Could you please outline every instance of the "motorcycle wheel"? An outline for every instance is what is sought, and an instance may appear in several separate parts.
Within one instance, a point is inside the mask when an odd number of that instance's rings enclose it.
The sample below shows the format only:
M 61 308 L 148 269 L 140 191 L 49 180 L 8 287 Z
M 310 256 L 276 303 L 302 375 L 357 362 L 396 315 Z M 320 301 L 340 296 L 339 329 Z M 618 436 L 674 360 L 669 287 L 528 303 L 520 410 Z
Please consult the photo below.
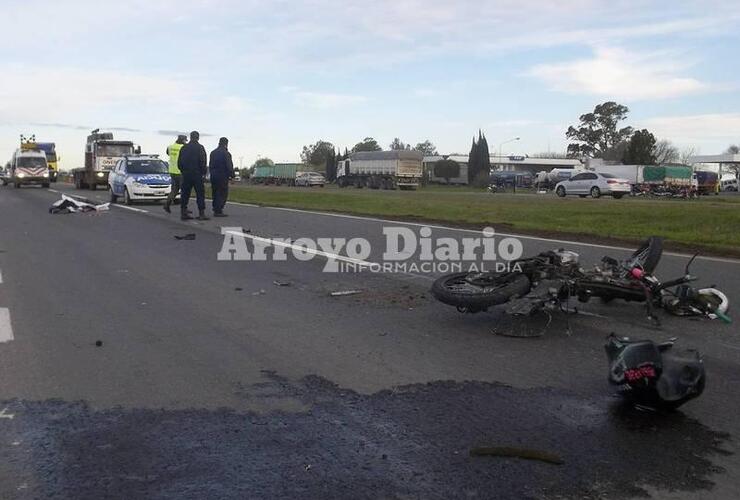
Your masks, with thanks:
M 652 274 L 656 268 L 662 256 L 663 242 L 662 238 L 656 236 L 652 236 L 645 240 L 642 244 L 631 256 L 627 261 L 631 267 L 639 266 L 644 271 L 649 274 Z
M 530 291 L 531 284 L 527 276 L 519 273 L 455 273 L 440 277 L 432 285 L 431 293 L 438 301 L 472 312 L 482 311 L 489 307 L 505 303 L 515 297 L 524 295 Z

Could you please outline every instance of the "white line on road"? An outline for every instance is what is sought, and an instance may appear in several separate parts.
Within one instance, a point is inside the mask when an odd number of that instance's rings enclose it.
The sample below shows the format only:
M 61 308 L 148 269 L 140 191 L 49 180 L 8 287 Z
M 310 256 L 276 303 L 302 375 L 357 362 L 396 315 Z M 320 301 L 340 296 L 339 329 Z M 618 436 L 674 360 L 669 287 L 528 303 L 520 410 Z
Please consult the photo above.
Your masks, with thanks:
M 229 234 L 250 239 L 250 240 L 267 245 L 283 247 L 311 255 L 323 257 L 330 260 L 334 260 L 349 263 L 364 268 L 372 268 L 370 267 L 382 268 L 382 265 L 374 262 L 353 258 L 337 254 L 309 248 L 284 241 L 256 236 L 238 231 L 233 231 L 229 230 L 224 233 Z M 428 280 L 432 280 L 436 278 L 421 274 L 407 271 L 400 274 L 404 274 Z
M 112 206 L 133 211 L 143 213 L 148 213 L 149 211 L 147 210 L 133 207 L 124 205 L 111 204 L 111 206 Z
M 0 343 L 11 341 L 14 339 L 10 318 L 10 312 L 8 308 L 0 308 Z

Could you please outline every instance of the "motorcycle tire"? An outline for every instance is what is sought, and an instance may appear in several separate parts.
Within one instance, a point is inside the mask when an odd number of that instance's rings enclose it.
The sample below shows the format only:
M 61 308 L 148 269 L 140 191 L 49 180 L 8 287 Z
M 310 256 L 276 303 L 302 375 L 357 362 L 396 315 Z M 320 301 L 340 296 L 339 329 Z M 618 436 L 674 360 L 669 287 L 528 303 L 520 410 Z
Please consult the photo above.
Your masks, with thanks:
M 651 236 L 640 245 L 627 261 L 640 266 L 645 273 L 652 274 L 657 267 L 662 255 L 663 245 L 663 239 L 656 236 Z
M 514 273 L 490 274 L 486 273 L 455 273 L 440 277 L 432 285 L 431 293 L 436 299 L 446 304 L 473 312 L 481 311 L 493 306 L 503 304 L 516 297 L 524 295 L 530 291 L 531 285 L 529 278 L 525 274 Z M 471 281 L 480 281 L 475 284 Z

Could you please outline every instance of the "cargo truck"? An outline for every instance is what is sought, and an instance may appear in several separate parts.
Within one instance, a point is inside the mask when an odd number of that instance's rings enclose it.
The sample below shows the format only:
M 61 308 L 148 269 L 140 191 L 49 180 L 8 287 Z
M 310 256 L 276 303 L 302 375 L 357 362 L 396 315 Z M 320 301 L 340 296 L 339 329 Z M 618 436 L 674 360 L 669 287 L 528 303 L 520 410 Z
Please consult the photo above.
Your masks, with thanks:
M 47 160 L 49 171 L 49 178 L 51 182 L 56 182 L 58 177 L 58 159 L 56 151 L 56 147 L 55 143 L 51 142 L 46 143 L 38 142 L 37 141 L 36 145 L 39 149 L 45 153 Z
M 257 184 L 294 185 L 297 172 L 305 166 L 300 163 L 278 163 L 273 165 L 263 165 L 255 167 L 254 173 L 250 178 L 250 182 Z
M 125 156 L 140 153 L 140 147 L 135 147 L 132 141 L 115 141 L 112 133 L 102 133 L 96 128 L 87 138 L 85 150 L 85 167 L 71 170 L 76 189 L 88 189 L 95 190 L 97 186 L 108 186 L 108 174 L 118 161 Z
M 339 187 L 353 186 L 357 188 L 367 187 L 373 189 L 416 189 L 420 183 L 422 175 L 422 165 L 423 155 L 415 151 L 393 151 L 358 152 L 351 154 L 350 158 L 339 162 L 337 170 L 337 183 Z

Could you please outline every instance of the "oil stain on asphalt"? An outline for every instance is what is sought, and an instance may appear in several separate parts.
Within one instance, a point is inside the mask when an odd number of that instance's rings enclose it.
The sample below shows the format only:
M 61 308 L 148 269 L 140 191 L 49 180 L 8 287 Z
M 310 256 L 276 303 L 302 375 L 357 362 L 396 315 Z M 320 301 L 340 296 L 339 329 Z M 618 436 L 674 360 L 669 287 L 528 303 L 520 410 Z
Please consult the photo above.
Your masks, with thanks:
M 621 498 L 648 495 L 642 487 L 691 491 L 711 488 L 710 475 L 721 471 L 711 461 L 728 438 L 681 414 L 658 415 L 627 409 L 609 398 L 586 400 L 556 389 L 521 389 L 481 382 L 439 382 L 406 386 L 365 396 L 314 376 L 292 383 L 268 372 L 268 382 L 239 389 L 238 395 L 246 398 L 275 397 L 299 400 L 306 410 L 244 413 L 227 409 L 157 410 L 120 408 L 95 411 L 83 402 L 10 400 L 0 404 L 18 417 L 0 423 L 0 497 L 84 499 L 115 498 L 187 499 L 304 498 Z M 497 456 L 470 456 L 471 448 L 498 447 L 533 450 L 558 457 L 562 464 Z

